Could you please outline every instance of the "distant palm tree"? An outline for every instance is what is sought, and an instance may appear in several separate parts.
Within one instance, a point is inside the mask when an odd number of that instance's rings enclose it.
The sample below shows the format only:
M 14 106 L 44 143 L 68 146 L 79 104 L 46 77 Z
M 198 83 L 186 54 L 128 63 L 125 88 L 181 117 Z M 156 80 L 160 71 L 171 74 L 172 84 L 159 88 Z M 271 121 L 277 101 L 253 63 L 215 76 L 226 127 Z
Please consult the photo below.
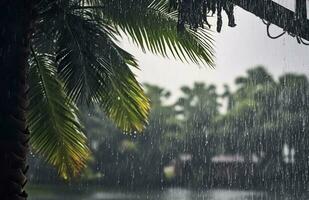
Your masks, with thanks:
M 26 158 L 29 138 L 34 151 L 42 155 L 48 162 L 57 167 L 60 175 L 65 178 L 78 174 L 85 166 L 89 155 L 89 151 L 78 116 L 78 106 L 98 104 L 115 123 L 126 132 L 142 130 L 147 122 L 149 106 L 148 100 L 130 68 L 139 66 L 132 55 L 120 48 L 117 44 L 117 38 L 121 37 L 123 33 L 129 36 L 135 44 L 142 48 L 166 57 L 171 56 L 186 61 L 213 66 L 213 53 L 211 37 L 206 30 L 194 31 L 187 29 L 177 34 L 177 12 L 169 12 L 168 6 L 165 0 L 13 0 L 2 0 L 0 4 L 0 108 L 0 199 L 9 200 L 27 199 L 27 195 L 23 188 L 26 182 L 25 174 L 27 170 Z M 30 102 L 28 107 L 28 95 Z M 27 83 L 29 79 L 29 88 Z

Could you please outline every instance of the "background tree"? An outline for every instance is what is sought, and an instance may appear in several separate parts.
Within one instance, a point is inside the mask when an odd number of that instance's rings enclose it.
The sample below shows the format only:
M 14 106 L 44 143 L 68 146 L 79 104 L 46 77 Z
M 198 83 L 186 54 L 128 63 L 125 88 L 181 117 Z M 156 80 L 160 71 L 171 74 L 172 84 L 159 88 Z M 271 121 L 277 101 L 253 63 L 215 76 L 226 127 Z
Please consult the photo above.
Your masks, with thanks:
M 285 143 L 289 146 L 289 150 L 293 149 L 295 152 L 295 164 L 292 170 L 289 172 L 288 177 L 291 177 L 294 187 L 304 189 L 308 182 L 308 176 L 307 172 L 308 168 L 308 119 L 309 88 L 308 79 L 305 75 L 289 74 L 285 74 L 279 78 L 279 83 L 280 93 L 278 98 L 280 106 L 279 108 L 281 125 L 283 126 L 282 130 L 281 130 L 284 135 L 284 139 Z
M 178 112 L 182 122 L 182 131 L 184 135 L 183 141 L 184 145 L 182 153 L 187 153 L 192 155 L 192 167 L 193 177 L 185 177 L 189 180 L 196 179 L 201 179 L 197 182 L 203 183 L 205 174 L 209 173 L 208 168 L 211 158 L 215 153 L 217 149 L 216 146 L 216 138 L 214 122 L 219 113 L 219 107 L 218 98 L 219 96 L 216 91 L 216 87 L 213 85 L 207 85 L 203 83 L 195 83 L 192 88 L 185 86 L 181 88 L 183 95 L 178 100 L 176 104 Z

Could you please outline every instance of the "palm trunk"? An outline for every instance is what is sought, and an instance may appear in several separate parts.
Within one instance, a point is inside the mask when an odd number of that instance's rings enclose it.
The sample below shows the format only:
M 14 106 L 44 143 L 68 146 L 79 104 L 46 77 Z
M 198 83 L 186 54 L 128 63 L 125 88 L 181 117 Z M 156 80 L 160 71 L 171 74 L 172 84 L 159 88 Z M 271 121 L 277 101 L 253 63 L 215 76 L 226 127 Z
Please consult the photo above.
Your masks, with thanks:
M 25 175 L 27 171 L 26 156 L 27 158 L 29 135 L 27 129 L 26 119 L 27 99 L 27 83 L 26 76 L 28 68 L 29 42 L 31 33 L 33 4 L 31 0 L 1 0 L 0 3 L 0 200 L 23 200 L 27 199 L 27 194 L 24 189 L 27 179 Z

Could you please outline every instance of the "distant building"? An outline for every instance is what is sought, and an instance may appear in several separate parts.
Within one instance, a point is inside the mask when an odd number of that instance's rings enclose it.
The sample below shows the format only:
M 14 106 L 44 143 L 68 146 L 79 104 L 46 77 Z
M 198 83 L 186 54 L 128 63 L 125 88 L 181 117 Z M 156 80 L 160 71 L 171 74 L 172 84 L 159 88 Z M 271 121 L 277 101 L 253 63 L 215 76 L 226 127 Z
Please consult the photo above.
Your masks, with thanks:
M 211 161 L 214 163 L 243 163 L 245 161 L 244 157 L 237 154 L 233 155 L 229 155 L 222 154 L 212 157 Z
M 191 167 L 192 156 L 191 154 L 183 153 L 184 154 L 179 154 L 178 157 L 170 161 L 170 163 L 166 166 L 163 168 L 165 176 L 168 179 L 172 179 L 176 178 L 179 179 L 179 183 L 185 181 L 181 179 L 185 179 L 190 178 L 187 176 L 190 176 L 192 170 Z
M 256 167 L 259 162 L 260 162 L 260 158 L 253 154 L 250 156 L 245 156 L 238 154 L 220 154 L 212 157 L 209 163 L 204 164 L 204 172 L 202 173 L 203 185 L 209 187 L 223 187 L 244 186 L 250 185 L 254 176 L 257 172 Z M 177 184 L 184 185 L 189 183 L 191 178 L 193 178 L 192 159 L 192 154 L 180 154 L 178 157 L 170 161 L 168 165 L 163 168 L 165 176 L 168 180 L 172 181 Z
M 216 186 L 225 186 L 242 185 L 246 185 L 246 184 L 250 185 L 251 179 L 254 175 L 256 170 L 255 169 L 256 164 L 259 162 L 259 158 L 254 154 L 248 157 L 242 155 L 236 154 L 231 155 L 225 154 L 221 154 L 215 156 L 211 158 L 211 169 L 208 174 L 206 178 L 208 181 L 207 185 Z

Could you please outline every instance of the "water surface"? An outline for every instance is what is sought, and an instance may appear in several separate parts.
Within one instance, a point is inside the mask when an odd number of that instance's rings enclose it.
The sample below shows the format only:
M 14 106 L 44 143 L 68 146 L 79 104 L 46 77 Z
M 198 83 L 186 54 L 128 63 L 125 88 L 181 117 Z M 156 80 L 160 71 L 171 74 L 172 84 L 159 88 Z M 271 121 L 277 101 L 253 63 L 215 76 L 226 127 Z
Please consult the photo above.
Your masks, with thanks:
M 231 190 L 217 190 L 197 191 L 185 189 L 175 188 L 159 191 L 152 191 L 130 192 L 111 191 L 93 192 L 63 192 L 58 191 L 38 192 L 33 192 L 28 200 L 308 200 L 309 198 L 307 195 L 298 195 L 301 197 L 297 197 L 287 194 L 283 194 L 264 192 L 251 191 Z

